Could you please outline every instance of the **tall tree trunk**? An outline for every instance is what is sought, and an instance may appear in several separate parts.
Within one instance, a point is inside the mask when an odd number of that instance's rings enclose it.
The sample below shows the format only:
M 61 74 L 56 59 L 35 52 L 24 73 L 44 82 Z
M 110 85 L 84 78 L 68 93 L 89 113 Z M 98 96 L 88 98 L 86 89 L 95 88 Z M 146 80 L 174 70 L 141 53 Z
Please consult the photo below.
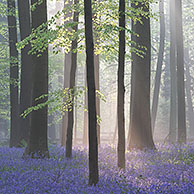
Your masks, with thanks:
M 118 154 L 117 159 L 118 167 L 121 168 L 125 168 L 125 122 L 124 107 L 125 101 L 124 103 L 125 94 L 124 77 L 125 57 L 125 0 L 119 0 L 119 27 L 121 28 L 119 32 L 119 48 L 118 67 L 118 85 L 117 104 L 117 109 L 118 129 L 118 145 L 117 150 Z
M 83 131 L 83 145 L 87 146 L 88 144 L 88 110 L 87 112 L 88 108 L 88 100 L 87 93 L 85 93 L 84 100 L 84 105 L 87 110 L 85 111 L 84 112 L 84 116 Z M 85 85 L 87 88 L 87 81 L 86 72 L 85 75 Z
M 191 81 L 190 66 L 191 68 L 190 63 L 189 50 L 187 47 L 185 50 L 185 57 L 186 67 L 185 71 L 186 75 L 186 91 L 187 99 L 188 113 L 189 129 L 190 134 L 189 132 L 190 137 L 194 138 L 194 112 L 193 107 L 192 96 L 191 92 L 192 90 L 191 85 Z
M 186 122 L 185 103 L 185 91 L 184 72 L 184 50 L 183 35 L 182 16 L 182 0 L 176 0 L 175 14 L 176 20 L 176 38 L 177 58 L 177 91 L 178 111 L 178 141 L 181 142 L 186 143 Z
M 118 132 L 118 117 L 116 113 L 116 121 L 114 129 L 113 140 L 113 146 L 115 143 Z
M 176 20 L 175 19 L 175 0 L 170 0 L 170 117 L 169 136 L 169 142 L 174 142 L 176 141 L 176 137 L 177 115 L 177 97 L 176 99 L 177 94 L 176 90 L 177 86 L 176 81 L 176 53 L 175 55 L 176 49 L 176 34 L 175 29 L 176 31 L 175 24 Z
M 56 129 L 54 121 L 55 122 L 54 120 L 55 118 L 53 113 L 52 112 L 50 116 L 49 114 L 48 121 L 48 137 L 50 138 L 51 142 L 55 142 L 56 138 Z
M 72 53 L 70 52 L 66 54 L 65 53 L 64 70 L 64 89 L 67 88 L 69 88 L 71 65 L 71 60 L 72 56 L 71 55 Z M 63 116 L 62 119 L 62 131 L 61 146 L 65 146 L 66 144 L 67 127 L 68 119 L 68 112 L 65 111 Z M 72 19 L 71 20 L 72 15 L 72 11 L 69 11 L 69 13 L 68 11 L 64 17 L 66 20 L 66 18 L 70 18 L 69 20 L 64 23 L 71 21 Z M 72 5 L 72 1 L 70 1 L 72 0 L 68 1 L 68 4 L 65 0 L 64 9 L 66 6 L 70 6 Z M 64 103 L 66 100 L 66 98 L 64 98 Z
M 136 53 L 132 53 L 132 66 L 133 82 L 133 86 L 131 92 L 132 92 L 131 119 L 131 135 L 129 145 L 130 150 L 133 148 L 142 149 L 146 148 L 155 149 L 155 145 L 154 145 L 151 126 L 150 103 L 150 73 L 151 53 L 151 49 L 150 26 L 150 18 L 143 16 L 141 16 L 142 23 L 139 22 L 135 24 L 132 20 L 132 31 L 138 34 L 140 36 L 132 35 L 132 41 L 136 42 L 136 49 L 141 50 L 141 46 L 145 46 L 147 48 L 142 50 L 145 53 L 144 58 L 140 57 Z M 131 4 L 134 9 L 141 9 L 146 12 L 149 12 L 149 7 L 146 3 L 146 0 L 140 2 L 135 2 Z
M 74 145 L 78 144 L 77 143 L 77 135 L 78 121 L 78 113 L 77 102 L 77 98 L 75 101 L 75 112 L 74 116 L 75 118 L 74 131 Z
M 77 39 L 76 39 L 72 41 L 71 52 L 71 64 L 70 81 L 70 90 L 69 92 L 72 97 L 72 102 L 73 102 L 71 110 L 68 110 L 68 117 L 67 132 L 66 149 L 66 157 L 68 158 L 72 156 L 72 143 L 73 135 L 74 117 L 74 98 L 75 84 L 75 80 L 77 65 L 77 51 L 75 51 L 77 48 Z M 73 18 L 73 22 L 75 22 L 76 23 L 74 27 L 73 26 L 73 31 L 77 33 L 78 27 L 79 12 L 75 11 L 74 14 Z M 79 3 L 79 1 L 78 0 L 74 0 L 74 5 L 76 9 Z
M 71 65 L 71 52 L 67 53 L 69 54 L 65 54 L 65 58 L 64 71 L 64 89 L 69 88 L 70 75 Z M 63 116 L 62 119 L 62 131 L 61 146 L 65 146 L 66 144 L 67 127 L 68 119 L 68 113 L 69 112 L 65 111 Z M 64 98 L 64 103 L 66 100 L 66 98 Z
M 100 62 L 100 56 L 95 54 L 94 55 L 94 60 L 95 76 L 95 84 L 96 90 L 100 90 L 99 74 Z M 96 113 L 99 118 L 100 118 L 100 100 L 97 96 L 96 101 Z M 94 44 L 96 45 L 100 44 L 98 42 L 99 38 L 97 32 L 96 34 L 96 30 L 94 27 Z M 98 146 L 99 146 L 101 141 L 100 140 L 100 124 L 97 123 L 97 130 Z M 94 21 L 95 19 L 100 20 L 100 18 L 96 15 L 93 12 Z M 101 0 L 94 0 L 94 2 L 98 3 Z
M 99 75 L 99 66 L 100 64 L 99 55 L 94 55 L 94 60 L 95 76 L 95 82 L 96 90 L 100 90 Z M 96 113 L 100 119 L 100 100 L 97 96 L 96 101 Z M 100 145 L 100 124 L 97 124 L 97 131 L 98 145 Z
M 30 45 L 31 44 L 27 44 L 21 51 L 21 73 L 20 94 L 20 114 L 24 112 L 25 110 L 31 106 L 32 98 L 32 56 L 27 53 L 31 50 Z M 28 36 L 29 36 L 31 32 L 30 17 L 30 8 L 29 1 L 18 0 L 18 10 L 19 16 L 20 36 L 21 40 L 23 40 Z M 20 125 L 19 127 L 20 129 L 19 137 L 20 143 L 23 139 L 27 142 L 29 136 L 30 124 L 30 115 L 29 115 L 25 118 L 20 117 Z
M 86 58 L 87 76 L 88 96 L 88 114 L 89 120 L 88 118 L 89 138 L 89 185 L 96 185 L 99 179 L 98 168 L 98 153 L 97 132 L 97 128 L 96 107 L 96 94 L 95 85 L 94 64 L 94 49 L 93 34 L 92 15 L 92 11 L 91 0 L 84 0 L 84 6 L 85 26 L 86 50 Z
M 78 144 L 77 143 L 77 135 L 78 121 L 78 110 L 77 103 L 77 99 L 75 99 L 75 107 L 74 108 L 75 112 L 74 116 L 75 120 L 74 129 L 74 145 Z M 75 86 L 77 86 L 78 80 L 78 70 L 76 70 L 77 74 L 76 72 L 75 81 Z
M 155 81 L 154 92 L 152 106 L 152 130 L 154 133 L 155 124 L 157 113 L 159 97 L 160 86 L 161 80 L 162 67 L 164 54 L 165 36 L 165 26 L 164 9 L 164 0 L 159 0 L 159 4 L 160 18 L 160 43 L 158 56 L 157 65 L 156 73 L 155 77 Z
M 188 113 L 189 129 L 189 133 L 191 137 L 194 137 L 194 114 L 192 98 L 191 90 L 192 92 L 191 81 L 190 66 L 189 49 L 187 49 L 189 48 L 185 49 L 185 56 L 186 68 L 185 73 L 186 71 L 186 89 L 187 99 Z
M 33 111 L 31 117 L 31 126 L 30 131 L 29 142 L 28 146 L 25 152 L 33 157 L 40 157 L 40 158 L 49 156 L 48 147 L 48 139 L 47 135 L 48 121 L 48 108 L 46 105 L 45 107 L 36 111 Z M 32 98 L 32 105 L 35 106 L 48 100 L 46 96 L 44 99 L 36 100 L 36 98 L 37 98 L 44 94 L 48 94 L 48 47 L 42 54 L 39 58 L 35 55 L 32 56 L 33 68 L 33 75 L 32 79 L 33 83 Z M 46 22 L 47 20 L 47 1 L 43 0 L 41 4 L 37 6 L 35 10 L 31 12 L 32 20 L 32 28 L 35 29 L 41 24 Z M 31 2 L 32 6 L 33 4 L 38 2 L 38 0 L 32 0 Z
M 16 48 L 17 38 L 16 15 L 15 0 L 7 0 L 8 12 L 8 23 L 9 43 L 10 63 L 10 109 L 11 107 L 10 113 L 11 117 L 10 136 L 10 147 L 16 147 L 18 146 L 18 142 L 19 122 L 19 117 L 18 90 L 18 80 L 19 76 L 18 69 L 18 53 Z
M 129 119 L 129 126 L 127 138 L 127 148 L 129 151 L 130 147 L 130 140 L 132 125 L 131 127 L 132 122 L 131 124 L 132 118 L 131 120 L 132 112 L 132 107 L 133 103 L 132 102 L 133 98 L 131 97 L 133 97 L 133 93 L 134 89 L 133 90 L 134 82 L 134 74 L 132 74 L 133 70 L 134 72 L 133 67 L 134 67 L 132 63 L 131 66 L 131 86 L 130 101 L 130 108 L 129 112 L 130 110 Z M 133 33 L 131 36 L 132 40 L 133 38 Z M 131 46 L 133 46 L 132 44 Z

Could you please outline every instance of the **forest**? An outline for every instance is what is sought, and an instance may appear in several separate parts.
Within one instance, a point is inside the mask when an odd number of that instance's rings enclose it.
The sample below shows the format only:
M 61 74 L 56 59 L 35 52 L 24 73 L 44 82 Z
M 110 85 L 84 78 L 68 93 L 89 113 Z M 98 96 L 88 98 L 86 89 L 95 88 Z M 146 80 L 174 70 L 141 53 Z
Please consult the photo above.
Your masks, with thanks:
M 0 194 L 79 194 L 158 194 L 194 194 L 194 1 L 189 0 L 17 0 L 0 0 Z

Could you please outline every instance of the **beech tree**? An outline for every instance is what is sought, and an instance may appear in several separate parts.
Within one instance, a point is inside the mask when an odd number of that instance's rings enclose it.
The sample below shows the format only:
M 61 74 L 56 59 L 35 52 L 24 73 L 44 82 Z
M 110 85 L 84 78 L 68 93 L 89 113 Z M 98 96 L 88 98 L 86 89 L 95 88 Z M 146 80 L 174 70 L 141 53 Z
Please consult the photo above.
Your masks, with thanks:
M 49 156 L 48 147 L 47 126 L 48 128 L 48 107 L 47 105 L 42 108 L 32 112 L 31 119 L 31 125 L 28 145 L 26 149 L 26 154 L 28 154 L 32 156 L 33 157 L 47 157 Z M 38 100 L 36 99 L 43 95 L 48 93 L 48 48 L 44 48 L 46 49 L 40 54 L 42 55 L 38 57 L 35 53 L 35 55 L 32 55 L 33 71 L 32 80 L 33 84 L 32 95 L 32 105 L 35 106 L 41 103 L 43 103 L 47 101 L 48 97 L 45 97 Z M 32 21 L 32 28 L 35 29 L 47 21 L 47 1 L 45 0 L 42 1 L 41 4 L 38 4 L 38 0 L 32 0 L 30 4 L 36 4 L 36 9 L 31 11 Z
M 155 145 L 154 145 L 151 126 L 150 103 L 150 72 L 151 52 L 151 48 L 150 25 L 150 20 L 149 16 L 141 15 L 140 13 L 141 24 L 140 22 L 132 21 L 132 31 L 139 35 L 132 34 L 132 39 L 136 44 L 133 46 L 138 50 L 144 51 L 143 57 L 139 56 L 137 53 L 133 52 L 132 55 L 132 72 L 133 81 L 132 79 L 131 97 L 132 101 L 131 102 L 131 112 L 130 120 L 131 134 L 129 144 L 129 149 L 135 148 L 142 149 L 146 148 L 155 149 Z M 137 9 L 142 10 L 146 13 L 149 13 L 149 4 L 147 0 L 143 0 L 142 2 L 137 1 L 133 1 L 131 5 L 133 9 Z M 143 50 L 142 48 L 143 45 Z
M 176 130 L 177 124 L 176 126 L 177 120 L 176 116 L 177 110 L 177 94 L 176 90 L 177 86 L 176 79 L 176 54 L 175 56 L 176 48 L 176 34 L 175 29 L 176 31 L 175 24 L 176 20 L 175 19 L 175 0 L 171 0 L 169 5 L 170 7 L 170 47 L 170 116 L 169 135 L 169 141 L 171 142 L 175 142 L 176 140 Z
M 65 54 L 64 67 L 64 89 L 69 88 L 70 83 L 70 79 L 71 63 L 71 52 Z M 64 111 L 62 118 L 62 129 L 61 146 L 66 146 L 67 131 L 68 119 L 68 112 L 66 111 Z M 70 19 L 66 20 L 64 24 L 71 21 L 72 19 L 72 11 L 68 10 L 64 17 L 64 18 L 68 18 Z M 64 8 L 68 7 L 66 6 L 71 6 L 73 2 L 74 1 L 70 0 L 67 3 L 65 0 L 64 4 Z M 66 98 L 64 98 L 64 103 L 66 100 Z
M 70 88 L 69 95 L 71 96 L 72 100 L 72 105 L 71 110 L 68 111 L 68 116 L 67 131 L 66 148 L 66 157 L 71 157 L 72 155 L 72 143 L 73 135 L 74 117 L 74 101 L 75 81 L 77 65 L 77 37 L 76 39 L 72 41 L 71 52 L 71 63 L 70 80 L 70 85 L 69 90 Z M 75 22 L 73 29 L 74 32 L 77 32 L 78 28 L 79 11 L 74 11 L 73 20 L 73 22 Z M 74 6 L 76 10 L 79 3 L 78 0 L 74 0 Z
M 22 114 L 25 110 L 31 106 L 31 102 L 32 98 L 31 96 L 32 92 L 32 56 L 27 53 L 31 50 L 30 43 L 24 47 L 21 51 L 21 74 L 20 95 L 20 114 Z M 18 9 L 19 19 L 20 35 L 20 39 L 23 40 L 28 36 L 29 36 L 31 32 L 30 15 L 30 8 L 29 1 L 18 0 Z M 21 117 L 20 116 L 19 135 L 19 141 L 25 140 L 27 142 L 29 136 L 30 124 L 30 115 L 25 118 Z
M 88 97 L 88 115 L 89 145 L 89 185 L 96 185 L 99 179 L 98 170 L 98 154 L 97 133 L 97 127 L 96 106 L 96 92 L 95 85 L 94 64 L 94 49 L 93 34 L 92 15 L 92 11 L 91 0 L 84 0 L 84 7 L 85 27 L 86 51 L 86 59 L 87 77 Z
M 184 72 L 184 50 L 183 35 L 182 16 L 182 0 L 176 0 L 175 7 L 176 27 L 176 42 L 177 66 L 177 90 L 178 118 L 178 141 L 181 142 L 186 143 L 186 122 L 185 103 L 185 91 Z
M 185 51 L 185 61 L 186 69 L 185 67 L 186 79 L 186 85 L 185 83 L 186 88 L 187 104 L 188 109 L 188 113 L 189 129 L 190 129 L 189 132 L 190 132 L 189 134 L 192 138 L 194 135 L 194 112 L 192 98 L 192 88 L 191 83 L 192 85 L 191 67 L 192 61 L 190 60 L 189 49 L 190 48 L 186 48 Z
M 15 0 L 7 0 L 8 16 L 8 24 L 9 44 L 10 64 L 10 113 L 11 117 L 10 136 L 10 147 L 16 147 L 18 146 L 19 126 L 19 109 L 18 82 L 19 77 L 18 60 L 18 52 L 16 47 L 17 39 L 17 32 L 16 17 L 16 13 Z
M 87 110 L 84 111 L 84 115 L 83 130 L 83 145 L 88 145 L 88 110 L 87 112 L 88 108 L 88 98 L 87 93 L 85 93 L 84 98 L 84 105 Z M 87 88 L 87 81 L 86 72 L 85 75 L 85 85 Z
M 157 114 L 158 106 L 159 96 L 161 80 L 162 67 L 164 54 L 165 36 L 165 25 L 164 8 L 164 0 L 159 0 L 159 4 L 160 20 L 160 42 L 158 56 L 156 72 L 155 79 L 154 91 L 152 105 L 152 117 L 151 115 L 152 121 L 152 131 L 154 132 L 156 118 Z
M 119 48 L 118 67 L 118 85 L 117 104 L 117 112 L 118 118 L 117 116 L 118 122 L 118 167 L 123 168 L 125 168 L 125 127 L 124 108 L 125 89 L 124 82 L 124 77 L 125 57 L 125 0 L 120 0 L 119 3 L 119 25 L 120 29 L 119 34 Z

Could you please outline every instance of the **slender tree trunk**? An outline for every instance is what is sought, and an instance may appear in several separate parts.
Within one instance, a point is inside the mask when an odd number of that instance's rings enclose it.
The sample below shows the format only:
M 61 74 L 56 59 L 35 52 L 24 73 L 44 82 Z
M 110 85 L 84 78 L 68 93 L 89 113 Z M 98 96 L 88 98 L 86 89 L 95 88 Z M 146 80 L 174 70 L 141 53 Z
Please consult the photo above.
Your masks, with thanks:
M 77 48 L 77 39 L 76 39 L 72 41 L 71 52 L 72 52 L 71 57 L 71 64 L 70 81 L 70 90 L 69 92 L 71 96 L 72 94 L 72 103 L 73 101 L 72 107 L 70 111 L 68 111 L 68 117 L 67 132 L 66 149 L 66 157 L 69 158 L 72 156 L 72 143 L 73 135 L 74 117 L 74 100 L 75 80 L 77 65 L 77 50 L 75 53 L 75 51 Z M 79 13 L 76 11 L 74 12 L 73 21 L 76 23 L 73 29 L 76 33 L 78 29 L 78 23 Z M 74 0 L 75 9 L 78 5 L 79 4 L 78 0 Z
M 84 117 L 83 132 L 83 145 L 87 146 L 88 144 L 88 111 L 84 111 Z M 88 100 L 87 93 L 85 93 L 84 100 L 84 105 L 87 110 L 88 110 Z M 87 86 L 87 81 L 86 72 L 85 75 L 85 86 Z
M 124 31 L 125 25 L 125 0 L 120 0 L 119 3 L 119 27 L 121 28 L 119 32 L 119 48 L 118 67 L 118 84 L 117 109 L 118 129 L 118 145 L 117 150 L 118 154 L 117 159 L 118 157 L 118 167 L 121 168 L 125 168 L 125 126 L 124 107 L 125 90 L 124 81 L 124 77 L 125 57 L 125 29 Z
M 67 88 L 69 88 L 70 75 L 71 67 L 71 57 L 72 59 L 71 54 L 73 53 L 69 52 L 68 54 L 65 54 L 64 75 L 64 89 Z M 63 116 L 62 119 L 62 131 L 61 146 L 64 146 L 65 148 L 66 142 L 67 129 L 68 117 L 68 112 L 65 111 Z M 72 15 L 72 12 L 70 11 L 64 16 L 65 20 L 66 18 L 70 18 L 67 22 L 73 20 L 71 19 Z M 66 6 L 70 6 L 72 5 L 72 1 L 71 0 L 67 3 L 66 1 L 64 2 L 68 4 L 64 4 L 64 9 Z M 66 97 L 64 100 L 65 103 L 66 99 Z
M 131 87 L 130 100 L 130 107 L 129 122 L 129 126 L 127 138 L 127 149 L 130 150 L 130 140 L 132 125 L 131 127 L 132 122 L 131 124 L 132 119 L 131 118 L 132 114 L 132 110 L 133 102 L 132 103 L 133 98 L 131 97 L 133 97 L 133 93 L 134 89 L 133 90 L 134 82 L 134 74 L 132 72 L 134 72 L 133 67 L 134 69 L 133 62 L 131 65 Z M 133 38 L 133 35 L 130 37 Z
M 48 107 L 46 106 L 43 108 L 32 112 L 31 121 L 31 126 L 30 130 L 29 143 L 27 148 L 25 152 L 33 157 L 40 157 L 40 158 L 49 156 L 48 147 L 48 139 L 47 135 L 48 121 Z M 32 56 L 33 68 L 33 74 L 32 81 L 33 79 L 32 101 L 32 105 L 35 106 L 48 100 L 46 96 L 44 99 L 36 100 L 36 98 L 37 98 L 44 94 L 48 94 L 48 47 L 42 54 L 39 58 L 35 55 Z M 47 21 L 47 1 L 43 0 L 41 4 L 37 6 L 35 10 L 31 12 L 32 20 L 32 28 L 36 29 L 38 26 Z M 39 1 L 35 0 L 31 0 L 31 4 L 37 3 Z
M 32 56 L 27 53 L 31 50 L 30 45 L 31 44 L 27 44 L 21 51 L 21 75 L 20 96 L 20 114 L 24 112 L 25 110 L 31 106 L 32 102 Z M 21 40 L 23 40 L 28 36 L 29 36 L 31 32 L 30 17 L 30 8 L 29 1 L 18 0 L 18 6 L 20 33 Z M 29 136 L 30 124 L 30 115 L 25 118 L 20 117 L 20 130 L 19 136 L 20 143 L 23 139 L 27 142 Z
M 95 76 L 95 84 L 96 90 L 100 90 L 99 76 L 100 60 L 100 56 L 95 54 L 94 55 L 94 60 Z M 97 96 L 96 101 L 96 113 L 99 118 L 100 118 L 100 100 Z M 100 140 L 100 124 L 97 124 L 97 130 L 98 146 L 99 146 L 101 141 Z M 96 30 L 94 27 L 94 44 L 97 45 L 98 45 L 98 40 L 99 38 L 97 32 L 96 34 Z M 100 18 L 93 13 L 94 21 L 95 19 L 99 20 Z M 93 1 L 98 3 L 101 0 L 95 0 Z
M 56 138 L 56 129 L 54 121 L 55 118 L 53 113 L 52 112 L 50 116 L 49 114 L 48 121 L 49 125 L 48 126 L 48 135 L 49 137 L 52 142 L 55 142 Z
M 186 122 L 185 103 L 185 91 L 184 72 L 184 50 L 183 35 L 182 16 L 182 0 L 176 0 L 176 7 L 175 11 L 176 23 L 176 38 L 177 58 L 177 91 L 178 111 L 178 141 L 184 143 L 186 143 Z
M 9 40 L 9 44 L 10 64 L 10 109 L 11 107 L 10 113 L 11 117 L 10 136 L 10 147 L 17 147 L 18 145 L 18 135 L 19 127 L 19 117 L 18 90 L 18 80 L 19 76 L 18 67 L 18 53 L 16 48 L 17 38 L 16 15 L 15 0 L 7 0 L 8 12 L 8 26 Z
M 78 121 L 78 110 L 77 103 L 77 99 L 75 99 L 75 107 L 74 108 L 75 112 L 74 117 L 75 117 L 74 132 L 74 145 L 78 144 L 77 143 L 77 135 Z M 75 82 L 75 86 L 77 86 L 78 78 L 78 70 L 76 70 L 77 74 L 76 72 Z
M 118 135 L 118 118 L 116 113 L 116 121 L 114 130 L 113 139 L 113 146 L 115 144 L 117 133 Z
M 164 9 L 164 0 L 159 0 L 159 4 L 160 18 L 160 43 L 158 56 L 157 65 L 156 73 L 155 77 L 155 81 L 154 92 L 152 106 L 152 129 L 154 133 L 155 124 L 157 113 L 159 97 L 160 86 L 161 80 L 162 67 L 164 54 L 165 36 L 165 26 Z
M 94 62 L 95 74 L 95 78 L 96 90 L 100 90 L 99 75 L 99 68 L 100 64 L 99 55 L 94 55 Z M 96 101 L 96 113 L 98 116 L 99 118 L 100 116 L 100 100 L 97 96 Z M 100 145 L 100 124 L 97 124 L 97 133 L 98 141 L 98 145 Z
M 71 65 L 71 52 L 67 54 L 65 54 L 65 55 L 64 76 L 64 89 L 69 88 L 70 75 Z M 61 146 L 65 146 L 66 144 L 67 127 L 68 119 L 68 113 L 69 112 L 65 111 L 62 119 L 62 131 Z M 66 97 L 64 100 L 65 103 L 66 99 Z
M 74 145 L 78 144 L 77 143 L 77 130 L 78 126 L 77 128 L 78 124 L 78 117 L 77 104 L 77 100 L 75 100 L 75 106 L 76 104 L 75 108 L 75 112 L 74 116 L 75 118 L 74 131 Z
M 192 96 L 191 92 L 192 90 L 191 85 L 191 81 L 190 66 L 191 68 L 190 63 L 189 50 L 187 47 L 185 50 L 185 57 L 186 67 L 185 71 L 186 75 L 186 91 L 187 99 L 188 113 L 189 129 L 190 134 L 189 132 L 190 137 L 194 138 L 194 112 L 193 107 Z
M 132 31 L 138 34 L 140 36 L 132 35 L 132 41 L 137 42 L 135 47 L 139 50 L 143 49 L 140 46 L 144 46 L 147 48 L 142 51 L 145 53 L 144 58 L 140 57 L 136 53 L 132 53 L 132 70 L 133 78 L 132 96 L 131 125 L 131 135 L 129 145 L 130 150 L 133 148 L 142 149 L 146 148 L 155 149 L 155 145 L 154 145 L 151 126 L 150 103 L 150 73 L 151 53 L 150 22 L 150 18 L 143 16 L 141 16 L 142 23 L 139 22 L 135 24 L 132 20 Z M 136 9 L 141 9 L 146 12 L 149 12 L 149 6 L 146 4 L 145 6 L 146 1 L 138 2 L 135 1 L 131 6 Z
M 176 132 L 177 114 L 177 97 L 176 99 L 177 94 L 176 90 L 177 86 L 176 81 L 176 53 L 175 55 L 176 49 L 176 39 L 175 24 L 176 20 L 175 19 L 175 0 L 170 0 L 170 86 L 171 90 L 170 93 L 170 117 L 169 136 L 169 142 L 175 142 L 176 140 Z
M 89 185 L 96 185 L 99 179 L 98 168 L 98 153 L 97 132 L 97 128 L 96 107 L 96 92 L 95 85 L 94 64 L 94 47 L 93 36 L 92 15 L 92 11 L 91 0 L 84 0 L 84 6 L 85 26 L 86 50 L 86 58 L 87 76 L 88 96 L 88 114 L 89 120 L 88 118 L 89 138 Z

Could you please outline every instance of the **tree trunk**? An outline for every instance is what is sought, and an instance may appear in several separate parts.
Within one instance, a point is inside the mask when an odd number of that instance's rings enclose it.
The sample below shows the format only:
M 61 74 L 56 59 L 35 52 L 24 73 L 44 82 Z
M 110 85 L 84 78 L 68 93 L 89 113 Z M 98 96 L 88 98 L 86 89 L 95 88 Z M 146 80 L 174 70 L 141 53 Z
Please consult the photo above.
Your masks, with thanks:
M 131 135 L 129 145 L 130 150 L 133 148 L 142 149 L 146 148 L 155 149 L 155 146 L 153 141 L 151 125 L 150 104 L 150 73 L 151 53 L 151 49 L 150 26 L 150 18 L 144 17 L 146 16 L 141 16 L 142 23 L 139 22 L 135 24 L 132 20 L 132 31 L 138 34 L 140 36 L 132 35 L 132 41 L 136 42 L 136 49 L 141 50 L 145 53 L 143 58 L 139 56 L 135 53 L 132 53 L 132 66 L 133 82 L 133 86 L 131 90 L 132 97 L 131 112 Z M 149 6 L 146 4 L 145 6 L 146 1 L 140 2 L 135 2 L 131 4 L 134 9 L 141 9 L 146 12 L 149 12 Z M 147 48 L 142 50 L 141 46 L 145 46 Z
M 95 54 L 94 55 L 94 60 L 95 76 L 95 84 L 96 90 L 100 90 L 99 76 L 100 60 L 100 56 Z M 97 96 L 96 101 L 96 113 L 99 118 L 100 118 L 100 100 Z M 101 141 L 100 140 L 100 124 L 97 123 L 97 132 L 98 146 L 99 146 Z M 97 29 L 94 28 L 94 42 L 95 40 L 94 44 L 97 45 L 99 44 L 98 41 L 99 38 L 97 33 L 95 33 Z M 100 17 L 96 16 L 93 12 L 93 16 L 94 20 L 97 19 L 95 20 L 100 20 Z M 96 1 L 97 3 L 101 0 L 94 0 L 94 2 Z
M 160 43 L 158 56 L 157 65 L 156 73 L 155 77 L 155 81 L 154 92 L 152 106 L 152 130 L 154 133 L 155 124 L 157 113 L 159 97 L 160 86 L 161 80 L 162 67 L 163 61 L 164 52 L 165 38 L 165 26 L 164 9 L 164 0 L 159 0 L 159 4 L 160 18 Z
M 177 58 L 177 91 L 178 111 L 178 141 L 184 143 L 186 143 L 186 122 L 185 103 L 185 91 L 184 72 L 184 50 L 183 35 L 182 16 L 182 0 L 176 0 L 175 14 L 176 20 L 176 38 Z
M 97 132 L 97 128 L 96 107 L 96 94 L 95 85 L 94 64 L 94 47 L 93 36 L 92 15 L 92 11 L 91 0 L 84 0 L 84 6 L 85 26 L 86 50 L 86 58 L 87 76 L 88 96 L 88 116 L 89 140 L 89 185 L 96 185 L 99 179 L 98 168 L 98 153 Z
M 171 0 L 170 3 L 170 89 L 170 117 L 169 136 L 169 142 L 175 142 L 176 140 L 176 132 L 177 114 L 177 97 L 176 99 L 177 94 L 176 90 L 177 86 L 176 81 L 176 57 L 175 53 L 176 49 L 176 41 L 175 22 L 175 0 Z
M 71 52 L 67 54 L 65 54 L 65 58 L 64 73 L 64 89 L 67 88 L 69 88 L 70 75 L 71 65 Z M 64 112 L 64 114 L 62 120 L 62 131 L 61 146 L 65 146 L 66 144 L 66 138 L 67 130 L 68 116 L 68 112 Z M 66 97 L 64 100 L 65 103 L 66 99 Z
M 113 146 L 115 143 L 118 132 L 118 118 L 116 113 L 116 121 L 114 129 L 113 140 Z
M 32 157 L 36 157 L 40 158 L 49 156 L 48 147 L 48 139 L 47 135 L 48 121 L 48 108 L 46 105 L 45 107 L 36 111 L 33 111 L 31 117 L 31 126 L 30 130 L 29 143 L 27 148 L 26 153 L 32 156 Z M 35 55 L 32 56 L 33 68 L 33 75 L 32 79 L 33 83 L 32 98 L 32 105 L 35 106 L 46 101 L 47 101 L 47 97 L 43 98 L 44 99 L 36 100 L 36 98 L 37 98 L 44 94 L 48 94 L 48 47 L 42 54 L 39 58 Z M 47 1 L 43 0 L 41 4 L 37 6 L 35 10 L 31 12 L 32 18 L 32 28 L 36 29 L 38 26 L 47 21 Z M 37 3 L 39 1 L 35 0 L 31 0 L 31 4 Z
M 54 121 L 55 123 L 54 118 L 55 120 L 54 113 L 51 113 L 51 115 L 49 115 L 48 120 L 48 132 L 49 140 L 50 138 L 51 142 L 55 142 L 56 138 L 56 129 Z
M 185 57 L 186 67 L 185 71 L 186 75 L 186 91 L 187 99 L 188 113 L 189 129 L 190 134 L 189 132 L 189 134 L 192 139 L 194 136 L 194 114 L 192 98 L 191 90 L 192 92 L 191 83 L 191 78 L 190 69 L 191 65 L 190 67 L 189 49 L 187 47 L 185 50 Z
M 19 117 L 18 90 L 18 81 L 19 77 L 18 64 L 18 53 L 16 48 L 17 38 L 16 15 L 15 0 L 7 0 L 8 12 L 8 23 L 9 43 L 10 63 L 10 113 L 11 117 L 10 136 L 10 147 L 17 147 L 19 143 L 18 134 L 19 136 Z
M 117 150 L 118 154 L 117 159 L 118 157 L 118 167 L 121 168 L 125 168 L 125 126 L 124 103 L 125 94 L 124 77 L 125 57 L 125 29 L 124 31 L 125 25 L 125 0 L 120 0 L 119 3 L 119 27 L 121 28 L 119 32 L 119 48 L 118 67 L 118 84 L 117 109 L 118 129 L 118 145 Z
M 67 53 L 69 54 L 65 54 L 65 58 L 64 71 L 64 89 L 67 88 L 69 88 L 70 75 L 71 67 L 71 52 Z M 68 112 L 65 111 L 63 116 L 62 119 L 62 131 L 61 146 L 65 146 L 66 144 L 67 127 L 68 119 Z M 71 11 L 67 12 L 64 18 L 70 18 L 69 21 L 71 21 L 72 12 Z M 72 1 L 69 1 L 67 4 L 64 4 L 64 9 L 66 6 L 70 6 L 72 5 Z M 66 98 L 64 98 L 64 103 L 66 100 Z M 66 3 L 66 1 L 64 2 Z M 66 22 L 68 22 L 67 20 Z
M 20 94 L 20 114 L 22 114 L 25 110 L 31 106 L 32 102 L 32 56 L 27 53 L 31 50 L 30 45 L 31 44 L 27 44 L 21 51 L 21 73 Z M 28 36 L 29 36 L 31 32 L 30 17 L 30 8 L 29 1 L 18 0 L 18 10 L 19 16 L 20 36 L 21 40 L 23 40 Z M 30 123 L 30 115 L 29 115 L 25 118 L 20 117 L 20 124 L 19 128 L 20 128 L 19 138 L 20 142 L 23 140 L 27 141 L 29 137 Z
M 74 145 L 78 144 L 77 143 L 77 130 L 78 126 L 77 128 L 78 124 L 78 113 L 77 102 L 77 98 L 75 101 L 75 112 L 74 116 L 75 118 L 74 131 Z
M 87 146 L 88 144 L 88 100 L 87 93 L 85 93 L 84 100 L 84 105 L 87 110 L 85 111 L 84 112 L 84 117 L 83 132 L 83 145 Z M 85 75 L 85 85 L 87 88 L 87 81 L 86 72 Z
M 77 39 L 76 39 L 72 41 L 71 52 L 71 64 L 70 81 L 70 90 L 69 92 L 72 97 L 72 105 L 71 110 L 68 110 L 68 117 L 67 132 L 66 149 L 66 157 L 69 158 L 72 156 L 72 143 L 73 135 L 74 117 L 74 98 L 75 84 L 75 80 L 77 65 L 77 50 L 75 53 L 75 51 L 77 48 Z M 74 12 L 73 21 L 76 23 L 74 27 L 73 28 L 74 32 L 77 32 L 78 28 L 78 24 L 79 12 L 76 11 Z M 77 7 L 79 3 L 78 0 L 74 0 L 74 4 L 76 8 Z
M 134 72 L 133 67 L 135 67 L 131 64 L 131 87 L 130 102 L 130 107 L 129 122 L 129 126 L 127 138 L 127 149 L 130 150 L 130 143 L 131 131 L 132 127 L 131 124 L 132 118 L 131 120 L 132 113 L 132 109 L 133 101 L 132 103 L 133 97 L 132 99 L 134 88 L 133 90 L 134 82 L 134 74 L 132 74 L 133 70 Z M 131 35 L 132 40 L 133 39 L 133 35 Z M 131 46 L 133 46 L 132 44 Z
M 94 55 L 94 60 L 95 76 L 96 91 L 97 90 L 99 91 L 100 90 L 99 79 L 99 66 L 100 64 L 99 55 Z M 96 113 L 100 119 L 100 100 L 97 96 L 96 101 Z M 100 124 L 97 124 L 97 131 L 98 145 L 100 145 Z

